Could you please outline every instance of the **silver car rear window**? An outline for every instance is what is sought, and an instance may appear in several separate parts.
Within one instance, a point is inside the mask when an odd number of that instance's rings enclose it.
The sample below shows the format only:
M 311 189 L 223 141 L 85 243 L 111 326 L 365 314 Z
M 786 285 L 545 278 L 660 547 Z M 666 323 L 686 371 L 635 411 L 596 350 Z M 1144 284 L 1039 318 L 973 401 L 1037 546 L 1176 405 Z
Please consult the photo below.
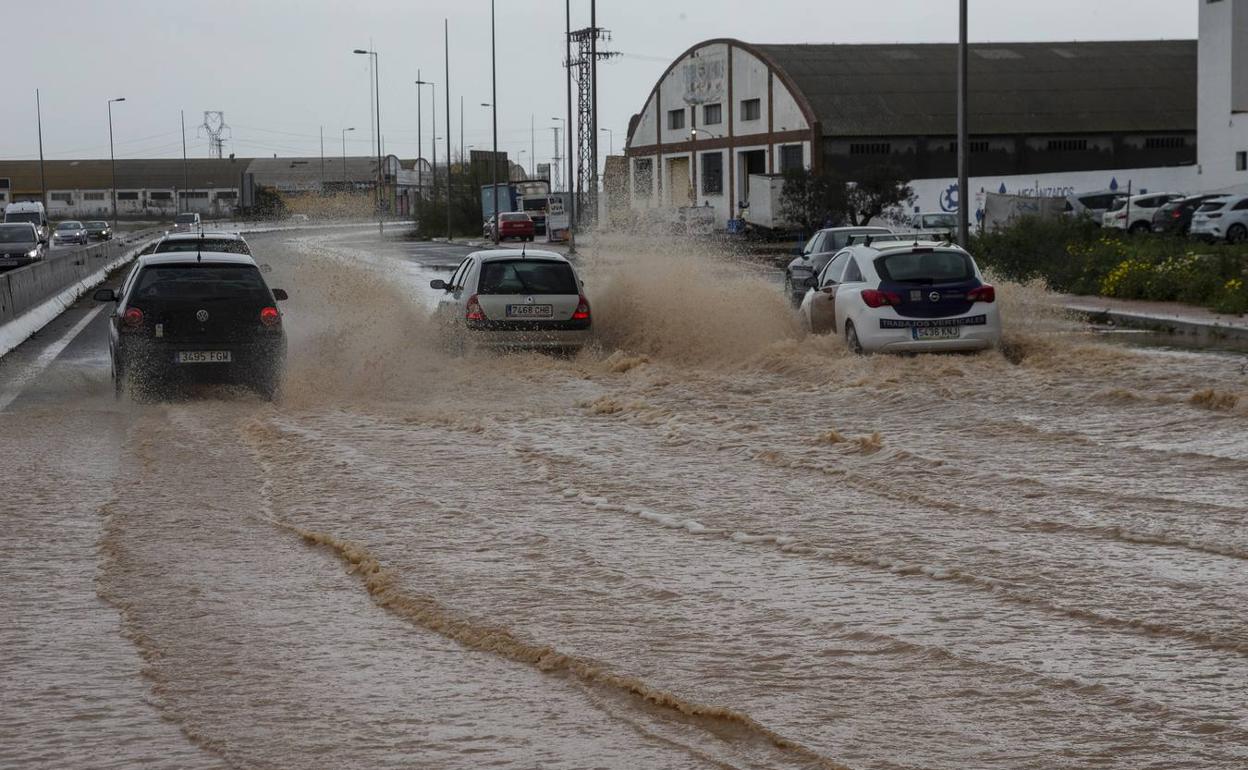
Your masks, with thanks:
M 530 294 L 553 295 L 578 295 L 579 290 L 573 270 L 567 263 L 561 262 L 527 259 L 493 261 L 483 262 L 478 287 L 478 294 Z

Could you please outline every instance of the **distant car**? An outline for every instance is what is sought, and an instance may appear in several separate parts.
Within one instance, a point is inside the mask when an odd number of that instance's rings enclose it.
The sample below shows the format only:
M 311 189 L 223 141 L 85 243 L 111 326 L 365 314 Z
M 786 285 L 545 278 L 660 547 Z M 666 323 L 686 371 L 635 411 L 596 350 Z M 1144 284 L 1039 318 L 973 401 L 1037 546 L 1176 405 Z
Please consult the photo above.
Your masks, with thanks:
M 4 211 L 4 223 L 16 223 L 27 222 L 33 224 L 36 228 L 40 241 L 45 244 L 49 243 L 51 232 L 49 222 L 43 203 L 35 201 L 22 201 L 7 204 Z
M 1109 210 L 1119 198 L 1126 198 L 1125 193 L 1114 190 L 1103 190 L 1071 194 L 1066 196 L 1066 213 L 1071 216 L 1078 217 L 1086 217 L 1098 227 L 1103 225 L 1103 219 L 1105 212 Z
M 95 220 L 97 221 L 87 221 L 85 225 L 89 238 L 95 240 L 110 240 L 112 237 L 112 229 L 108 222 Z
M 241 234 L 235 233 L 206 231 L 202 232 L 168 233 L 155 243 L 151 253 L 194 252 L 210 252 L 251 255 L 249 246 Z
M 504 212 L 499 215 L 498 219 L 499 225 L 498 240 L 502 241 L 512 238 L 528 241 L 534 240 L 536 230 L 533 220 L 526 212 Z M 494 236 L 492 231 L 489 236 L 492 240 Z
M 202 222 L 200 215 L 197 213 L 183 213 L 176 216 L 172 228 L 174 232 L 184 232 L 197 230 L 201 228 Z
M 82 222 L 73 220 L 59 222 L 53 232 L 52 240 L 53 246 L 70 243 L 77 244 L 85 244 L 89 242 L 88 231 Z
M 994 288 L 985 282 L 971 255 L 956 244 L 930 241 L 886 241 L 869 245 L 853 245 L 839 252 L 823 269 L 804 298 L 800 310 L 804 325 L 813 333 L 840 335 L 850 350 L 859 353 L 876 352 L 969 351 L 986 349 L 999 345 L 1001 329 Z
M 44 244 L 40 241 L 37 228 L 33 223 L 25 222 L 0 224 L 0 268 L 11 268 L 25 265 L 43 258 L 44 254 Z
M 796 256 L 786 266 L 784 282 L 786 294 L 795 305 L 799 305 L 807 290 L 806 280 L 817 274 L 838 251 L 848 245 L 851 237 L 857 235 L 886 235 L 892 233 L 890 229 L 883 227 L 863 226 L 824 228 L 815 233 L 804 246 L 796 251 Z
M 442 327 L 448 347 L 461 349 L 478 347 L 497 348 L 578 349 L 589 341 L 592 330 L 591 308 L 575 269 L 563 256 L 549 251 L 502 249 L 476 252 L 464 259 L 449 280 L 432 280 L 431 288 L 442 291 L 434 317 Z
M 1103 216 L 1103 227 L 1124 230 L 1131 233 L 1151 232 L 1153 217 L 1157 210 L 1169 202 L 1185 197 L 1178 193 L 1149 193 L 1116 200 L 1109 210 Z
M 119 397 L 130 384 L 147 390 L 182 381 L 227 382 L 251 386 L 269 401 L 276 397 L 284 366 L 287 347 L 282 315 L 275 304 L 287 298 L 285 291 L 269 288 L 253 258 L 246 255 L 207 252 L 158 254 L 139 257 L 119 291 L 100 289 L 93 294 L 96 301 L 117 303 L 110 319 L 109 345 L 115 391 Z
M 911 230 L 918 232 L 935 232 L 948 233 L 957 231 L 959 224 L 956 214 L 944 212 L 921 212 L 913 215 L 908 223 Z
M 1184 235 L 1188 234 L 1195 211 L 1206 202 L 1223 196 L 1223 194 L 1203 194 L 1173 200 L 1158 208 L 1152 218 L 1152 229 L 1153 233 Z
M 1207 201 L 1194 213 L 1190 230 L 1191 236 L 1215 240 L 1225 240 L 1229 243 L 1241 243 L 1248 242 L 1248 195 L 1220 197 Z
M 306 214 L 301 213 L 292 214 L 289 218 L 290 222 L 299 224 L 306 223 L 310 222 L 310 217 Z

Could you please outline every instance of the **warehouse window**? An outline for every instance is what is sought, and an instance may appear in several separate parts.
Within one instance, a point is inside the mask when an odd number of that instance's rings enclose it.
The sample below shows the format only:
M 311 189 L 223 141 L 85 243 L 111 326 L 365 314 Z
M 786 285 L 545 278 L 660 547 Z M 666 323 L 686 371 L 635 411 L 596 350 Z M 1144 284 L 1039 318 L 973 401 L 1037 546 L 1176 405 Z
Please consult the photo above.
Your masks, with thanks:
M 7 190 L 11 188 L 11 182 L 10 178 L 6 178 L 0 177 L 0 189 Z
M 702 192 L 707 195 L 722 194 L 723 190 L 723 157 L 721 152 L 702 154 Z
M 704 106 L 703 111 L 703 125 L 716 125 L 722 123 L 722 106 L 719 104 L 709 104 Z
M 1185 147 L 1186 143 L 1185 138 L 1181 136 L 1161 136 L 1159 137 L 1146 137 L 1144 145 L 1146 149 L 1150 150 L 1163 149 L 1181 149 Z
M 970 140 L 968 143 L 970 153 L 981 153 L 988 152 L 990 148 L 989 140 Z M 958 150 L 958 144 L 956 140 L 949 143 L 949 151 L 955 154 Z
M 87 201 L 101 201 L 105 200 L 105 193 L 101 192 L 89 192 L 83 194 L 83 199 Z
M 149 193 L 150 200 L 162 200 L 166 201 L 172 199 L 172 194 L 169 192 L 158 192 L 154 191 L 154 192 Z
M 741 121 L 748 121 L 759 120 L 761 116 L 761 100 L 756 98 L 741 101 Z
M 1048 151 L 1086 151 L 1088 148 L 1088 139 L 1049 139 L 1046 146 Z
M 633 185 L 634 195 L 640 197 L 651 197 L 653 188 L 653 161 L 649 158 L 641 158 L 634 161 L 634 174 Z
M 684 128 L 685 124 L 685 113 L 684 109 L 678 109 L 668 111 L 668 130 L 676 130 Z
M 179 197 L 183 199 L 208 199 L 208 192 L 204 191 L 179 191 Z
M 219 191 L 215 193 L 215 199 L 220 200 L 233 200 L 237 198 L 237 192 L 232 190 L 228 191 Z
M 793 145 L 785 145 L 780 148 L 780 172 L 784 173 L 791 170 L 802 170 L 804 167 L 804 154 L 802 145 L 797 144 Z
M 122 200 L 138 200 L 139 196 L 138 192 L 120 192 L 116 194 L 117 199 Z
M 1244 151 L 1240 151 L 1236 153 L 1236 171 L 1244 171 L 1248 170 L 1248 152 Z
M 857 155 L 878 155 L 891 153 L 891 143 L 885 142 L 865 142 L 861 143 L 850 143 L 850 154 Z
M 64 192 L 52 192 L 49 196 L 52 201 L 62 202 L 66 204 L 72 204 L 73 200 L 72 193 Z

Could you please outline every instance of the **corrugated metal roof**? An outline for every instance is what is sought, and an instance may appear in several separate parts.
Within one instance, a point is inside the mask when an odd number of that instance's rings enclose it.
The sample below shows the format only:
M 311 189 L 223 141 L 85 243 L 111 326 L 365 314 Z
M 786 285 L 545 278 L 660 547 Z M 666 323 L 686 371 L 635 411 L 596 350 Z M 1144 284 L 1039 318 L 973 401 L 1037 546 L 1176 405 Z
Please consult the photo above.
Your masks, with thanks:
M 1194 40 L 1140 41 L 972 44 L 969 59 L 969 106 L 974 134 L 1015 134 L 1187 131 L 1196 130 L 1197 44 Z M 792 79 L 822 124 L 824 136 L 953 135 L 956 131 L 957 45 L 949 44 L 821 45 L 754 45 Z
M 184 186 L 183 160 L 179 159 L 118 159 L 115 164 L 118 189 L 183 189 L 238 188 L 240 180 L 251 159 L 188 159 L 186 163 L 186 182 Z M 47 160 L 44 165 L 48 190 L 100 190 L 110 188 L 112 183 L 111 167 L 109 159 L 92 160 Z M 40 170 L 38 160 L 0 160 L 0 178 L 9 177 L 14 193 L 37 194 L 40 190 Z

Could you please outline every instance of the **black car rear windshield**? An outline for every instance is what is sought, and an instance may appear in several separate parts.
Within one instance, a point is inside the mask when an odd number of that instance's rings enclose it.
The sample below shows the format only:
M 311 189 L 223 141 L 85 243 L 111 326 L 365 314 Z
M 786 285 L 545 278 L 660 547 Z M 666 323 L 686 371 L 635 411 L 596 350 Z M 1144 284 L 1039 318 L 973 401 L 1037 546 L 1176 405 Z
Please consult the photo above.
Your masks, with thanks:
M 235 254 L 250 254 L 245 242 L 235 239 L 228 239 L 199 238 L 191 239 L 166 240 L 159 242 L 153 253 L 188 252 L 198 252 L 202 251 Z
M 884 255 L 876 258 L 874 262 L 877 271 L 883 280 L 907 283 L 919 283 L 926 284 L 969 280 L 975 277 L 974 267 L 970 258 L 961 252 L 948 250 L 931 250 L 933 251 L 905 252 Z
M 504 261 L 490 261 L 483 264 L 479 283 L 478 294 L 531 294 L 554 295 L 578 295 L 579 289 L 572 269 L 567 263 L 527 259 Z
M 134 301 L 153 300 L 191 300 L 202 301 L 225 300 L 245 300 L 268 303 L 271 296 L 257 267 L 249 265 L 198 263 L 187 265 L 150 265 L 144 268 L 138 277 L 130 299 Z
M 8 225 L 0 225 L 0 243 L 19 243 L 32 242 L 36 239 L 36 234 L 33 227 L 27 224 L 15 225 L 17 224 L 10 224 Z

